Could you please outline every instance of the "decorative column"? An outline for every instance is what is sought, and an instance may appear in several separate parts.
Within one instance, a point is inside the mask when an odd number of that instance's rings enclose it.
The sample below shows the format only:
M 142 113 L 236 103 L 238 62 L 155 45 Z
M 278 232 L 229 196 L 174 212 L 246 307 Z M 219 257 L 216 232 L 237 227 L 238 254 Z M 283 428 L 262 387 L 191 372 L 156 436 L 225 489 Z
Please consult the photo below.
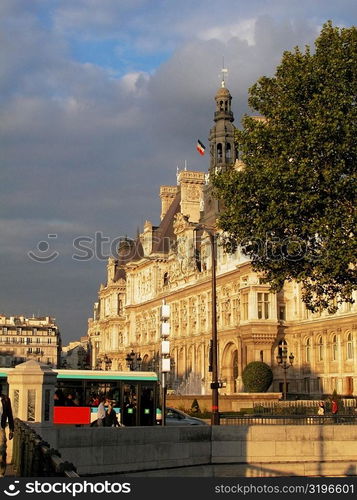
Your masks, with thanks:
M 53 398 L 58 374 L 49 367 L 34 360 L 30 360 L 16 366 L 12 372 L 8 374 L 9 394 L 11 399 L 14 418 L 18 418 L 24 421 L 45 423 L 52 424 L 53 420 Z
M 242 341 L 241 337 L 238 337 L 237 342 L 238 365 L 238 376 L 235 381 L 236 385 L 236 392 L 243 392 L 244 388 L 242 377 L 243 369 L 244 371 L 243 356 L 243 352 Z

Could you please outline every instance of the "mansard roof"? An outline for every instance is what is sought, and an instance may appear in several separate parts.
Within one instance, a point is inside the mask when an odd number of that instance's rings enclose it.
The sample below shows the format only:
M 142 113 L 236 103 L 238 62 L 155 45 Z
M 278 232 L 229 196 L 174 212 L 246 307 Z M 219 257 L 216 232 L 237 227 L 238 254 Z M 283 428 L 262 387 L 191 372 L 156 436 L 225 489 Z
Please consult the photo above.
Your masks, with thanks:
M 126 272 L 124 268 L 122 267 L 117 267 L 114 278 L 114 280 L 112 281 L 116 282 L 120 280 L 121 279 L 126 280 Z
M 176 240 L 176 236 L 173 229 L 173 224 L 175 215 L 180 212 L 181 192 L 180 194 L 180 190 L 176 195 L 171 204 L 160 224 L 159 227 L 155 228 L 153 232 L 153 246 L 152 253 L 168 253 L 172 244 L 172 242 Z
M 177 239 L 173 229 L 173 223 L 176 214 L 180 212 L 181 195 L 179 190 L 158 227 L 153 226 L 152 241 L 153 241 L 152 254 L 162 253 L 164 254 L 168 253 L 173 242 Z M 143 247 L 138 235 L 136 239 L 126 238 L 119 243 L 118 250 L 116 268 L 114 279 L 114 283 L 121 279 L 126 280 L 126 273 L 125 266 L 130 262 L 134 262 L 145 258 Z
M 114 278 L 114 282 L 115 282 L 121 279 L 126 280 L 126 276 L 125 265 L 130 262 L 140 260 L 144 256 L 144 252 L 139 237 L 134 240 L 129 238 L 125 238 L 125 240 L 121 241 L 118 247 L 118 255 L 115 275 Z

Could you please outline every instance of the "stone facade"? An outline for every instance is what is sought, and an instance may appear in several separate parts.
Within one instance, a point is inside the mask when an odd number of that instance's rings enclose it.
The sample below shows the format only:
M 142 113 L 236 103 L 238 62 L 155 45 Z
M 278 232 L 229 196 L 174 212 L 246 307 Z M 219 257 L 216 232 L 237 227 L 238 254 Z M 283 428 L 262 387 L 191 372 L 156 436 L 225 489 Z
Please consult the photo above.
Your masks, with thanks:
M 0 314 L 0 366 L 7 367 L 14 366 L 29 360 L 34 360 L 48 365 L 54 368 L 59 367 L 61 346 L 61 339 L 59 329 L 55 322 L 55 319 L 50 317 L 36 317 L 28 318 L 21 316 L 7 317 Z
M 220 206 L 213 197 L 209 180 L 210 172 L 233 163 L 237 169 L 243 168 L 234 148 L 234 129 L 230 92 L 222 86 L 215 96 L 216 108 L 213 127 L 210 132 L 210 164 L 208 173 L 183 170 L 177 174 L 177 186 L 163 186 L 160 191 L 162 207 L 160 226 L 155 226 L 147 220 L 142 233 L 132 240 L 127 239 L 120 244 L 117 257 L 108 259 L 107 282 L 101 285 L 93 316 L 89 321 L 88 334 L 92 348 L 92 367 L 107 369 L 127 369 L 125 358 L 131 350 L 140 355 L 143 369 L 157 369 L 160 350 L 160 309 L 163 299 L 171 306 L 170 333 L 172 369 L 169 382 L 172 392 L 184 394 L 210 394 L 209 356 L 211 333 L 211 246 L 209 234 L 205 231 L 197 231 L 197 224 L 214 225 Z M 333 315 L 327 313 L 311 314 L 302 302 L 300 285 L 289 282 L 279 294 L 272 293 L 251 268 L 249 261 L 238 249 L 235 254 L 226 254 L 218 239 L 217 280 L 218 370 L 224 386 L 220 392 L 234 394 L 243 391 L 242 372 L 247 363 L 260 359 L 272 366 L 274 377 L 271 392 L 282 391 L 284 372 L 276 362 L 277 353 L 285 346 L 295 357 L 293 366 L 286 373 L 289 393 L 313 395 L 331 394 L 334 389 L 342 395 L 357 395 L 357 304 L 345 304 Z
M 89 369 L 90 365 L 90 355 L 88 337 L 84 335 L 79 341 L 75 341 L 71 342 L 66 346 L 62 346 L 61 357 L 61 367 L 69 369 Z

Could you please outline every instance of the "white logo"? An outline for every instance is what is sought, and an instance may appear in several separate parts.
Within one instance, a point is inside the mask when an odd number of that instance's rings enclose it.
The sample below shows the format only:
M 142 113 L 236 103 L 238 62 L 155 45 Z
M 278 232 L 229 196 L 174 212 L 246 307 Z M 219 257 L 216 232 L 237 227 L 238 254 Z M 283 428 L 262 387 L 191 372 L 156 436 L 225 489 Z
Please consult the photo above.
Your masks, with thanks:
M 8 487 L 8 489 L 11 491 L 4 490 L 4 493 L 9 496 L 13 496 L 11 497 L 18 495 L 20 492 L 20 490 L 16 489 L 16 486 L 14 485 L 19 483 L 19 481 L 14 481 L 14 484 L 10 484 Z

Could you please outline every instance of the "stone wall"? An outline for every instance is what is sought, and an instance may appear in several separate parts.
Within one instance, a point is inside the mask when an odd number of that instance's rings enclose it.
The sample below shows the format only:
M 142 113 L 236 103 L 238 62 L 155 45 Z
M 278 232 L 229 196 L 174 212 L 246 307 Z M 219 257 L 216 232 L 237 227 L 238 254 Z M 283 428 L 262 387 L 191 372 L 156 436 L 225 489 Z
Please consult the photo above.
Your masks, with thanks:
M 221 394 L 219 398 L 219 407 L 221 412 L 238 411 L 248 408 L 253 408 L 253 403 L 268 402 L 277 402 L 282 397 L 282 393 L 241 393 L 233 395 L 225 395 Z M 204 395 L 173 395 L 169 394 L 167 397 L 167 406 L 185 410 L 190 410 L 193 400 L 197 399 L 201 411 L 205 410 L 210 411 L 212 404 L 212 394 Z
M 55 448 L 61 452 L 63 458 L 75 464 L 80 475 L 116 473 L 134 474 L 140 476 L 160 475 L 164 476 L 185 475 L 209 476 L 218 475 L 224 476 L 335 475 L 357 475 L 356 465 L 357 457 L 357 425 L 260 425 L 246 426 L 148 427 L 125 428 L 43 427 L 39 424 L 33 424 L 38 433 Z

